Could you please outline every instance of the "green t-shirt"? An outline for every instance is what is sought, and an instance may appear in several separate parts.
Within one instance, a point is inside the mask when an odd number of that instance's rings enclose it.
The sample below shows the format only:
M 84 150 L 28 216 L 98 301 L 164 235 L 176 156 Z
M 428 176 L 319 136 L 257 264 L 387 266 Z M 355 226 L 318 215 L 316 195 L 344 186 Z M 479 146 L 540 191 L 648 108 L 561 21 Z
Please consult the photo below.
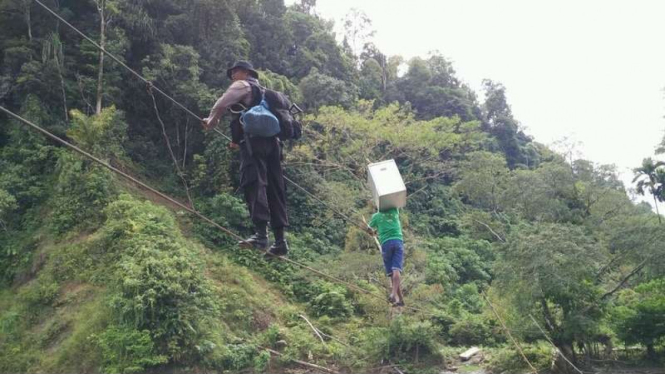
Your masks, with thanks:
M 379 239 L 382 244 L 389 240 L 396 239 L 403 240 L 401 225 L 399 217 L 399 212 L 397 208 L 393 208 L 382 212 L 378 212 L 373 215 L 369 223 L 370 227 L 378 231 Z

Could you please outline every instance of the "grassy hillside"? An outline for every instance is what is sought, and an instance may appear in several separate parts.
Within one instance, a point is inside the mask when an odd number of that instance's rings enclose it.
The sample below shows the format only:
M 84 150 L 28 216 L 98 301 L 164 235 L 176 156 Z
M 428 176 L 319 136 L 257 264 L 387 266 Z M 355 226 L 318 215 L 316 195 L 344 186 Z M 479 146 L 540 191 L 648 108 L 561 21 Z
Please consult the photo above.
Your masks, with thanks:
M 369 42 L 358 52 L 336 41 L 332 25 L 316 15 L 312 0 L 286 7 L 281 0 L 51 2 L 45 5 L 95 40 L 105 40 L 105 49 L 151 82 L 148 86 L 119 63 L 100 59 L 100 51 L 35 1 L 0 0 L 0 105 L 195 209 L 239 236 L 250 235 L 252 228 L 240 192 L 238 155 L 218 132 L 204 131 L 199 123 L 228 84 L 226 64 L 243 58 L 254 61 L 264 85 L 286 92 L 306 110 L 302 140 L 284 144 L 285 174 L 299 186 L 288 185 L 290 262 L 264 258 L 260 253 L 239 249 L 233 237 L 151 192 L 145 191 L 61 144 L 32 131 L 11 116 L 0 114 L 0 372 L 283 372 L 308 369 L 307 362 L 342 372 L 386 372 L 393 364 L 407 372 L 437 373 L 457 363 L 456 356 L 470 346 L 483 346 L 483 354 L 459 371 L 483 367 L 494 372 L 526 372 L 532 366 L 564 373 L 575 371 L 568 361 L 591 371 L 599 362 L 661 365 L 665 348 L 665 231 L 649 206 L 632 202 L 614 167 L 557 153 L 526 134 L 512 113 L 503 84 L 486 79 L 482 100 L 458 77 L 451 63 L 438 53 L 411 59 L 386 55 Z M 375 212 L 366 183 L 367 163 L 394 158 L 405 181 L 410 198 L 400 214 L 406 242 L 404 285 L 407 308 L 391 308 L 387 302 L 387 282 L 375 242 L 358 224 Z M 663 166 L 648 159 L 636 171 L 641 191 L 663 200 Z M 227 117 L 218 128 L 228 136 Z M 153 89 L 164 89 L 178 104 Z

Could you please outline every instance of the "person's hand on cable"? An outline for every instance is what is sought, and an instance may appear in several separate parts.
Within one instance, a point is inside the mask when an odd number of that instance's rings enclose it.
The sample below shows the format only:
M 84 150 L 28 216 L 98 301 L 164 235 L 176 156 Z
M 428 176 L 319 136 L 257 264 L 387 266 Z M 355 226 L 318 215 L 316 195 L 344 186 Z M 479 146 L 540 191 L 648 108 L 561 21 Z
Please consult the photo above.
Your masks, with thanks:
M 202 121 L 202 125 L 204 129 L 204 130 L 208 131 L 212 129 L 213 127 L 210 122 L 210 118 L 204 118 Z

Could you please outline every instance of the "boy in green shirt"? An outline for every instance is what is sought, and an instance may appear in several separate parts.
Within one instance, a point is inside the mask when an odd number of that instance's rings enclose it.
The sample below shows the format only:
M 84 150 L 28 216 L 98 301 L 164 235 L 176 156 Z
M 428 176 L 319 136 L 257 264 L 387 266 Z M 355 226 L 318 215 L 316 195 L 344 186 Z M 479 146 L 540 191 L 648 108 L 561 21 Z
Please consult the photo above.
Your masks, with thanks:
M 404 253 L 403 238 L 401 226 L 399 218 L 399 212 L 397 208 L 392 208 L 384 211 L 380 211 L 374 214 L 369 222 L 367 230 L 370 235 L 374 235 L 378 232 L 383 260 L 387 276 L 392 278 L 392 291 L 389 297 L 389 301 L 397 306 L 404 306 L 404 302 L 400 284 L 400 274 L 402 270 Z

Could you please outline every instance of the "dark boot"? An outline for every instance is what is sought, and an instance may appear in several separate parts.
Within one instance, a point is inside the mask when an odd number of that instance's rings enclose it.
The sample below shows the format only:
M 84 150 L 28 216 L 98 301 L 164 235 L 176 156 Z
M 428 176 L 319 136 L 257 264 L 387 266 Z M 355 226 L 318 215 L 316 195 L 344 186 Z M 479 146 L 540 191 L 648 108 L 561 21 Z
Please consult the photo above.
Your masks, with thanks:
M 277 256 L 283 256 L 287 255 L 289 249 L 286 240 L 282 239 L 281 241 L 277 241 L 270 247 L 268 251 L 268 255 Z
M 285 232 L 284 227 L 277 227 L 273 228 L 273 232 L 275 240 L 273 244 L 268 251 L 268 256 L 282 256 L 288 254 L 288 245 L 285 239 Z
M 238 243 L 243 248 L 254 248 L 262 250 L 266 250 L 268 243 L 267 226 L 265 223 L 255 225 L 255 234 L 248 238 Z

